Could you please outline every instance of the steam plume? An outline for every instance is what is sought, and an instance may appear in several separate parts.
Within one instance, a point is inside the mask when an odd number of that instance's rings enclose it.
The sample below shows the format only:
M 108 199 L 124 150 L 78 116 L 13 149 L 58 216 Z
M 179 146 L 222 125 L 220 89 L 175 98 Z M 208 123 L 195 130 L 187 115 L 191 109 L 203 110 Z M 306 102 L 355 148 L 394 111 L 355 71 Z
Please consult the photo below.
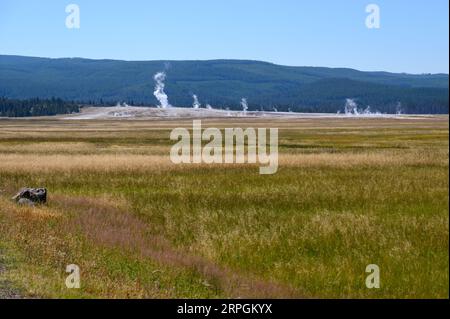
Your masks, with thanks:
M 166 76 L 167 75 L 163 72 L 159 72 L 154 75 L 154 79 L 156 83 L 154 93 L 153 93 L 155 97 L 156 97 L 160 104 L 157 106 L 160 108 L 167 108 L 171 106 L 168 101 L 168 97 L 166 93 L 164 91 L 165 84 L 164 83 Z
M 200 108 L 201 104 L 199 102 L 197 95 L 193 94 L 192 96 L 194 101 L 193 104 L 193 108 L 196 109 Z
M 401 102 L 398 102 L 396 106 L 396 113 L 397 115 L 401 115 L 403 112 L 403 110 Z
M 345 108 L 344 106 L 344 111 L 346 115 L 357 115 L 359 114 L 356 102 L 352 99 L 348 98 L 346 100 Z
M 364 109 L 360 108 L 359 110 L 357 103 L 352 99 L 348 98 L 347 97 L 346 102 L 344 109 L 345 115 L 356 116 L 377 116 L 381 115 L 381 113 L 375 110 L 374 112 L 372 111 L 370 106 L 368 106 Z
M 242 98 L 241 100 L 241 104 L 244 114 L 246 113 L 248 109 L 248 105 L 247 100 L 246 98 Z

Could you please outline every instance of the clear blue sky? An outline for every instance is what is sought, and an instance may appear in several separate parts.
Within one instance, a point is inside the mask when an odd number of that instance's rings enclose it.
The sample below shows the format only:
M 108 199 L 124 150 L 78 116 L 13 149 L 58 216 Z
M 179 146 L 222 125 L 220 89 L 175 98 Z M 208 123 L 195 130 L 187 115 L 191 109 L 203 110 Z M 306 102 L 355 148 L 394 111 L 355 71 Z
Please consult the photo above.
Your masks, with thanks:
M 0 0 L 0 54 L 7 54 L 48 57 L 71 57 L 106 58 L 132 60 L 198 60 L 224 58 L 262 60 L 286 65 L 348 67 L 364 70 L 383 70 L 395 72 L 422 73 L 448 73 L 449 44 L 448 39 L 448 0 L 256 0 L 176 0 L 146 1 L 132 0 L 124 1 L 108 0 L 48 0 L 42 1 Z M 365 7 L 371 3 L 378 4 L 381 10 L 381 29 L 368 29 L 365 25 L 366 16 Z M 65 7 L 71 3 L 79 4 L 81 29 L 67 29 L 65 25 L 66 16 Z

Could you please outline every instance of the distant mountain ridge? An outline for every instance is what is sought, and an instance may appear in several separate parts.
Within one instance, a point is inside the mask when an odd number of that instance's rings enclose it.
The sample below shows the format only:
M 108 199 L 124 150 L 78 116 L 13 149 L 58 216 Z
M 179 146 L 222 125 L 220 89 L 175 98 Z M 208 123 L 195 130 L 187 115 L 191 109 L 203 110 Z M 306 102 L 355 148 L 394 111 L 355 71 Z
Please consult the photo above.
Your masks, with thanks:
M 353 98 L 363 108 L 370 105 L 371 109 L 390 113 L 395 112 L 400 105 L 403 111 L 409 113 L 448 113 L 449 74 L 424 74 L 418 75 L 399 73 L 377 72 L 367 72 L 343 68 L 307 67 L 283 66 L 266 62 L 243 60 L 173 61 L 142 61 L 96 60 L 77 58 L 66 58 L 56 59 L 0 55 L 0 96 L 18 99 L 55 97 L 87 103 L 114 104 L 119 101 L 137 105 L 156 105 L 158 100 L 153 96 L 154 86 L 153 74 L 163 70 L 167 74 L 165 90 L 172 105 L 189 107 L 192 103 L 192 95 L 196 94 L 203 105 L 209 104 L 215 107 L 237 109 L 241 98 L 246 97 L 249 103 L 249 109 L 270 109 L 319 112 L 336 112 L 343 109 L 346 98 Z

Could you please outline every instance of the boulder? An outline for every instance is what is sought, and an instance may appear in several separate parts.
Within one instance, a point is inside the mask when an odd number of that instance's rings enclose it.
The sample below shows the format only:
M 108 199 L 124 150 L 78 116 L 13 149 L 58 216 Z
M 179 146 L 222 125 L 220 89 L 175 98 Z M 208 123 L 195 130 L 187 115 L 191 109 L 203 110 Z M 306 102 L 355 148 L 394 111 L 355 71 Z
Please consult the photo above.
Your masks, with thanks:
M 12 200 L 16 201 L 18 204 L 25 205 L 33 206 L 35 204 L 42 204 L 46 203 L 47 199 L 47 189 L 45 188 L 22 188 L 16 195 L 12 197 Z
M 25 198 L 20 198 L 17 202 L 17 204 L 25 206 L 35 206 L 35 203 L 29 199 Z

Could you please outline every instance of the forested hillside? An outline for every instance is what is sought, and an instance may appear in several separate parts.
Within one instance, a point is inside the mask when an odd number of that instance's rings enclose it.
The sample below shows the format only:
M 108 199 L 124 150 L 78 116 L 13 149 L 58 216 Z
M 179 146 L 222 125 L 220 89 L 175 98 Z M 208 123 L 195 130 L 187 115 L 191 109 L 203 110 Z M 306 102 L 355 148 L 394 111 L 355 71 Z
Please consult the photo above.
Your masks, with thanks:
M 14 117 L 40 116 L 72 113 L 81 111 L 79 105 L 74 103 L 64 101 L 58 98 L 45 99 L 33 98 L 35 99 L 18 100 L 14 99 L 0 98 L 0 116 Z
M 188 61 L 137 61 L 95 60 L 75 58 L 53 59 L 0 55 L 0 96 L 17 99 L 40 97 L 45 98 L 57 97 L 68 100 L 101 105 L 114 104 L 120 101 L 135 105 L 156 105 L 157 101 L 153 95 L 154 85 L 153 75 L 160 70 L 167 73 L 165 90 L 172 106 L 192 106 L 192 95 L 196 94 L 203 105 L 209 104 L 215 107 L 236 109 L 240 108 L 239 102 L 243 96 L 247 98 L 250 110 L 260 109 L 269 110 L 275 108 L 281 111 L 290 109 L 295 111 L 330 112 L 342 111 L 346 98 L 353 98 L 362 109 L 370 105 L 371 109 L 383 112 L 393 112 L 400 104 L 404 113 L 448 113 L 448 74 L 429 74 L 417 75 L 380 72 L 364 72 L 351 69 L 312 67 L 298 67 L 282 66 L 264 62 L 236 60 Z

